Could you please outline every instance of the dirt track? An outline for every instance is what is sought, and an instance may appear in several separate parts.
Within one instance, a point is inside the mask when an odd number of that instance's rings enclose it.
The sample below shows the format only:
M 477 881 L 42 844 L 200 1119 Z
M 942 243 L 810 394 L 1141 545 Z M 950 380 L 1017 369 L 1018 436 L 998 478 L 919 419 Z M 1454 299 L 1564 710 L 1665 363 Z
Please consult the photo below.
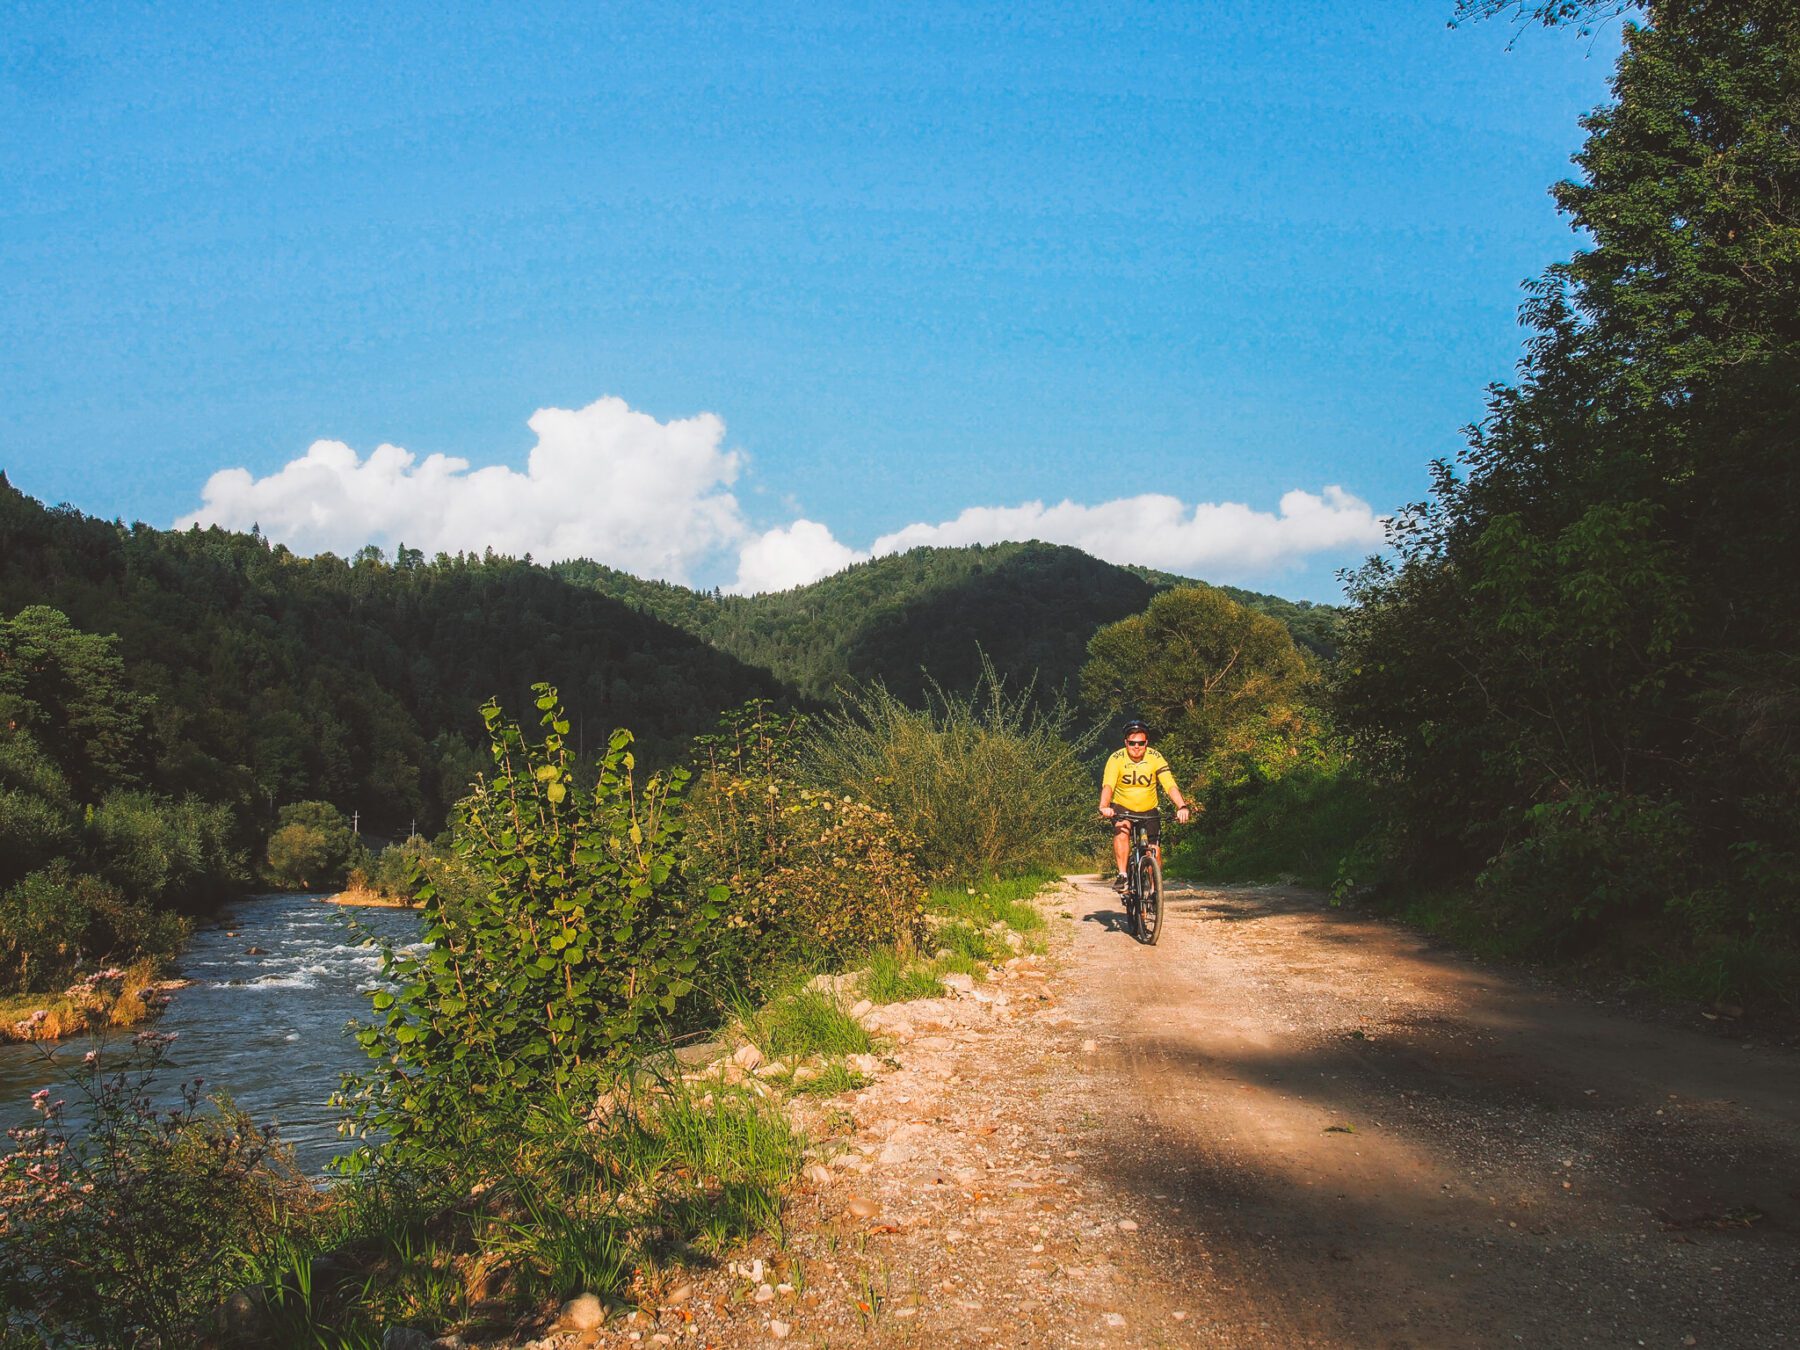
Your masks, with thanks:
M 1335 912 L 1310 897 L 1267 889 L 1176 892 L 1160 945 L 1145 951 L 1114 930 L 1112 898 L 1092 883 L 1077 887 L 1071 1007 L 1100 1032 L 1091 1090 L 1131 1119 L 1130 1143 L 1089 1164 L 1118 1190 L 1146 1197 L 1181 1253 L 1166 1274 L 1195 1281 L 1184 1338 L 1195 1344 L 1294 1346 L 1609 1345 L 1791 1346 L 1800 1344 L 1800 1056 L 1721 1033 L 1650 1024 L 1566 994 L 1550 995 L 1448 956 L 1404 929 Z
M 890 1066 L 869 1089 L 810 1107 L 835 1136 L 788 1209 L 789 1237 L 699 1281 L 691 1303 L 637 1316 L 579 1343 L 766 1345 L 779 1333 L 794 1345 L 1331 1347 L 1800 1346 L 1800 1056 L 1728 1021 L 1656 1022 L 1474 966 L 1399 927 L 1332 910 L 1315 896 L 1269 888 L 1174 890 L 1161 944 L 1144 949 L 1126 935 L 1113 893 L 1087 878 L 1040 898 L 1053 923 L 1049 960 L 1017 963 L 968 995 L 877 1009 Z

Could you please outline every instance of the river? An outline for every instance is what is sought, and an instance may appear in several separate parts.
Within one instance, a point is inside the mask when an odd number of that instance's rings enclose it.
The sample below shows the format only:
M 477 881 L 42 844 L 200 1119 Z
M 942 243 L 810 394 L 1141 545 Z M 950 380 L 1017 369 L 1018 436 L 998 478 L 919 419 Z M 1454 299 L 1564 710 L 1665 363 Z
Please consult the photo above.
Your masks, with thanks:
M 181 1081 L 204 1077 L 207 1091 L 226 1092 L 259 1123 L 274 1122 L 304 1168 L 319 1172 L 342 1146 L 336 1131 L 338 1115 L 327 1104 L 345 1072 L 361 1070 L 369 1062 L 345 1028 L 350 1019 L 369 1015 L 365 992 L 379 982 L 379 951 L 352 932 L 352 922 L 399 945 L 415 940 L 420 918 L 413 910 L 335 908 L 315 894 L 281 893 L 251 897 L 230 905 L 220 919 L 198 929 L 173 972 L 193 983 L 177 992 L 155 1028 L 177 1035 L 158 1097 L 174 1101 Z M 30 1093 L 45 1085 L 74 1102 L 61 1077 L 92 1045 L 85 1037 L 58 1043 L 48 1064 L 35 1045 L 0 1045 L 0 1127 L 30 1122 Z M 132 1031 L 111 1033 L 121 1043 Z

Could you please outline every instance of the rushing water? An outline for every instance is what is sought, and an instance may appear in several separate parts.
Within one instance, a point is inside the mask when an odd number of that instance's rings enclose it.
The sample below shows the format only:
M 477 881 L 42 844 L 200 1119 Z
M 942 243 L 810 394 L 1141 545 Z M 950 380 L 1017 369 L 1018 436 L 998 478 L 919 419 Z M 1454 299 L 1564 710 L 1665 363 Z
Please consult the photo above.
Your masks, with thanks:
M 338 1151 L 337 1114 L 326 1104 L 344 1072 L 363 1069 L 368 1061 L 346 1030 L 348 1020 L 369 1015 L 365 992 L 379 981 L 379 951 L 352 931 L 352 922 L 397 944 L 411 943 L 419 930 L 417 912 L 383 909 L 345 909 L 323 904 L 317 895 L 285 893 L 253 897 L 233 904 L 219 922 L 199 929 L 176 965 L 175 973 L 193 983 L 177 992 L 155 1028 L 177 1034 L 158 1096 L 174 1100 L 181 1081 L 203 1077 L 206 1091 L 226 1092 L 259 1123 L 274 1122 L 304 1167 L 317 1171 Z M 30 1120 L 30 1092 L 47 1085 L 64 1097 L 62 1077 L 92 1044 L 78 1037 L 56 1046 L 54 1062 L 45 1063 L 37 1047 L 0 1044 L 0 1125 L 13 1126 Z

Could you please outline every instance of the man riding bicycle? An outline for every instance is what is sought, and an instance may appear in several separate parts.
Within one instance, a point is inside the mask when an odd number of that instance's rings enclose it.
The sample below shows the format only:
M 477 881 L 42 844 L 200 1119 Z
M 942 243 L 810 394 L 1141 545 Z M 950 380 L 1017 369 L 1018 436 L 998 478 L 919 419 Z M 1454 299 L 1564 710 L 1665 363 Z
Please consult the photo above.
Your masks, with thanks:
M 1159 752 L 1149 749 L 1149 731 L 1145 721 L 1134 719 L 1126 723 L 1124 748 L 1113 753 L 1106 763 L 1099 798 L 1099 814 L 1115 822 L 1113 844 L 1118 873 L 1113 888 L 1123 893 L 1127 885 L 1126 870 L 1133 820 L 1142 821 L 1160 862 L 1158 794 L 1159 784 L 1177 808 L 1177 820 L 1186 824 L 1191 810 L 1181 793 L 1168 763 Z

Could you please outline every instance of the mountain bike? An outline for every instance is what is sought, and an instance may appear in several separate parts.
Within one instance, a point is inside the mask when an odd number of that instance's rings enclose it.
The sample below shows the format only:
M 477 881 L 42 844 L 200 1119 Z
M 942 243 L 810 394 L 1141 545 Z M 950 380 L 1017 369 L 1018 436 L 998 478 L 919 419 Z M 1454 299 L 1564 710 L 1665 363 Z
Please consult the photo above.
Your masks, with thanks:
M 1129 930 L 1143 945 L 1155 945 L 1161 929 L 1163 890 L 1159 856 L 1150 843 L 1146 822 L 1156 818 L 1156 814 L 1121 810 L 1120 814 L 1132 822 L 1131 839 L 1127 859 L 1125 905 Z

